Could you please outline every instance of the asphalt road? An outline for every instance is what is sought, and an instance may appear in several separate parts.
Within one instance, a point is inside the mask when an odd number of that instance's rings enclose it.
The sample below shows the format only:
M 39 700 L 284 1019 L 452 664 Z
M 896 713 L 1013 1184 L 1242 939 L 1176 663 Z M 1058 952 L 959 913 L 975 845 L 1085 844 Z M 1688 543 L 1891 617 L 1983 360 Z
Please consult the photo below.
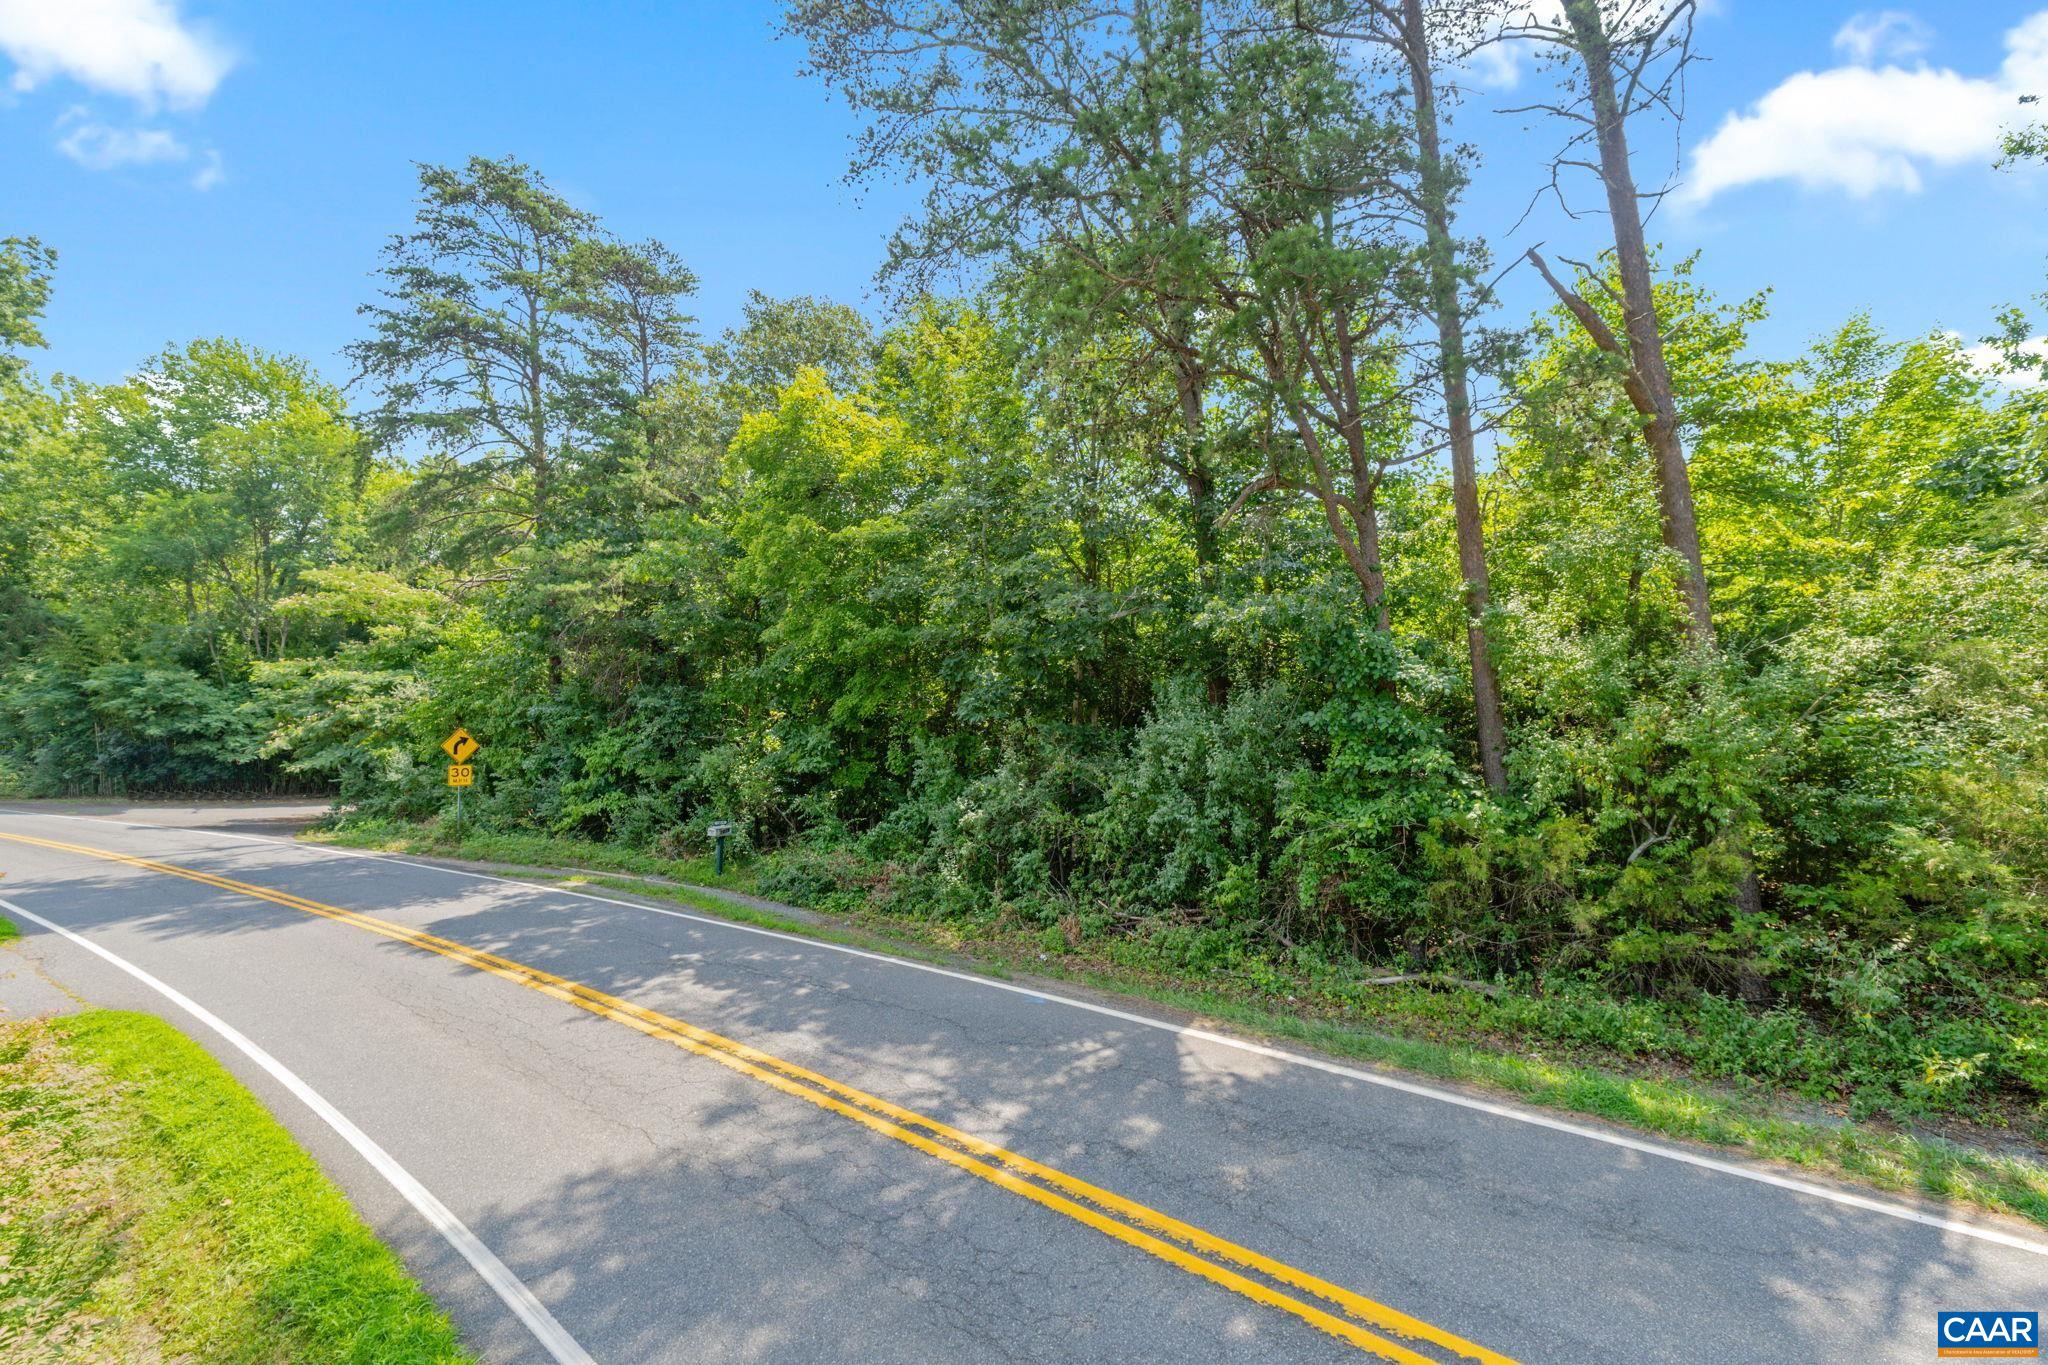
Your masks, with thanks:
M 1931 1361 L 1937 1309 L 2048 1309 L 2048 1233 L 1845 1190 L 1800 1191 L 1801 1174 L 1697 1164 L 1659 1143 L 1621 1145 L 1532 1111 L 1377 1083 L 1370 1073 L 1274 1053 L 1052 996 L 674 912 L 279 840 L 289 808 L 226 807 L 89 816 L 0 808 L 0 899 L 24 937 L 0 953 L 0 1007 L 15 1013 L 98 1004 L 160 1012 L 211 1049 L 269 1104 L 491 1360 L 706 1361 L 1175 1360 L 1453 1359 L 1479 1349 L 1526 1361 Z M 181 993 L 268 1057 L 267 1066 L 62 929 Z M 540 1306 L 542 1332 L 507 1304 L 524 1291 Z M 504 1272 L 496 1288 L 475 1266 L 477 1248 Z

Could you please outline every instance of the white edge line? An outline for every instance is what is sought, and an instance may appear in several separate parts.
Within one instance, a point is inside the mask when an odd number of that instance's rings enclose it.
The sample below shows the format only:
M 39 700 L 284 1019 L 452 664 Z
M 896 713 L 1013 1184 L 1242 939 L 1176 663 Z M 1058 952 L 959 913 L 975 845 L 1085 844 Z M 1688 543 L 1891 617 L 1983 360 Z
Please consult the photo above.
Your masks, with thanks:
M 409 858 L 315 843 L 192 827 L 168 826 L 98 817 L 0 809 L 0 815 L 66 819 L 146 830 L 178 832 L 319 851 L 326 854 L 369 859 L 479 880 L 561 893 L 611 905 L 739 931 L 899 966 L 1032 998 L 1052 1001 L 1085 1011 L 1486 1114 L 1735 1177 L 2046 1257 L 2048 1243 L 1721 1159 L 1556 1118 L 1547 1115 L 1222 1034 L 969 973 L 719 917 L 653 906 L 545 883 L 459 869 Z
M 592 1358 L 526 1286 L 448 1207 L 328 1100 L 245 1035 L 179 991 L 84 936 L 3 898 L 0 907 L 58 934 L 108 962 L 154 990 L 233 1045 L 309 1107 L 380 1173 L 471 1265 L 560 1365 L 596 1365 Z

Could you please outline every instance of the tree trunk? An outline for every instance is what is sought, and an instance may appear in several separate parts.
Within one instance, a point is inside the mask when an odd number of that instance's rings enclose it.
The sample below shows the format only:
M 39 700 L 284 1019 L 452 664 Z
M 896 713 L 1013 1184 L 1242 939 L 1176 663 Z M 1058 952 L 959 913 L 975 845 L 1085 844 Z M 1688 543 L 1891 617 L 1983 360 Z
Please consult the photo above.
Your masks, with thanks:
M 1171 339 L 1175 376 L 1186 439 L 1182 473 L 1189 501 L 1197 578 L 1204 609 L 1214 600 L 1220 587 L 1219 556 L 1213 474 L 1209 466 L 1204 397 L 1205 374 L 1193 348 L 1194 318 L 1186 304 L 1176 304 L 1164 320 Z M 1175 122 L 1171 141 L 1176 191 L 1168 197 L 1168 217 L 1175 227 L 1186 232 L 1192 212 L 1194 145 L 1185 122 Z M 1200 66 L 1206 43 L 1206 17 L 1198 4 L 1193 13 L 1193 24 L 1178 30 L 1173 65 L 1183 77 Z M 1211 705 L 1224 705 L 1229 695 L 1229 673 L 1212 637 L 1205 635 L 1198 645 L 1204 656 L 1205 694 Z M 1152 65 L 1151 19 L 1141 6 L 1136 31 L 1148 65 Z M 1150 141 L 1155 156 L 1163 150 L 1169 122 L 1161 119 L 1150 126 Z
M 1654 298 L 1638 194 L 1633 176 L 1622 108 L 1617 95 L 1609 40 L 1597 0 L 1567 0 L 1565 11 L 1587 79 L 1603 183 L 1612 220 L 1630 364 L 1650 407 L 1643 437 L 1652 457 L 1664 544 L 1682 559 L 1687 570 L 1681 588 L 1687 611 L 1687 632 L 1696 644 L 1713 645 L 1715 637 L 1693 497 Z
M 1204 396 L 1200 377 L 1188 364 L 1177 362 L 1175 375 L 1184 432 L 1185 446 L 1180 468 L 1188 502 L 1198 585 L 1206 596 L 1215 593 L 1217 586 L 1217 537 L 1214 522 L 1213 485 L 1206 459 Z
M 1450 227 L 1450 188 L 1442 154 L 1429 42 L 1421 0 L 1402 0 L 1401 48 L 1410 70 L 1428 245 L 1432 307 L 1437 325 L 1451 462 L 1453 500 L 1474 698 L 1476 742 L 1484 781 L 1494 792 L 1506 790 L 1504 759 L 1506 730 L 1485 621 L 1490 602 L 1490 586 L 1479 497 L 1460 291 Z
M 1664 544 L 1681 558 L 1687 572 L 1680 586 L 1687 609 L 1687 634 L 1696 646 L 1713 648 L 1716 638 L 1688 467 L 1678 428 L 1675 403 L 1653 291 L 1638 193 L 1634 182 L 1625 127 L 1626 113 L 1617 94 L 1608 36 L 1597 0 L 1567 0 L 1565 11 L 1587 78 L 1603 182 L 1612 220 L 1630 363 L 1641 397 L 1650 407 L 1643 435 L 1652 456 Z M 1761 891 L 1750 848 L 1745 844 L 1739 851 L 1745 868 L 1734 894 L 1737 909 L 1752 914 L 1761 912 Z
M 1366 569 L 1362 579 L 1376 631 L 1383 636 L 1390 632 L 1390 611 L 1386 596 L 1385 578 L 1381 554 L 1376 486 L 1368 486 L 1355 492 L 1352 502 L 1358 544 Z
M 1188 501 L 1197 585 L 1205 604 L 1214 598 L 1219 588 L 1219 555 L 1213 478 L 1207 463 L 1203 378 L 1195 364 L 1185 356 L 1175 356 L 1175 379 L 1186 442 L 1180 470 Z M 1227 672 L 1208 639 L 1200 645 L 1205 655 L 1205 693 L 1211 704 L 1221 705 L 1228 699 L 1229 681 Z
M 1302 399 L 1286 393 L 1287 371 L 1273 349 L 1261 348 L 1268 374 L 1286 405 L 1288 416 L 1313 471 L 1313 483 L 1302 491 L 1314 495 L 1335 544 L 1357 581 L 1375 629 L 1385 634 L 1391 627 L 1380 555 L 1377 490 L 1373 483 L 1355 484 L 1353 494 L 1347 497 L 1340 491 L 1314 420 Z M 1252 488 L 1281 486 L 1271 474 Z

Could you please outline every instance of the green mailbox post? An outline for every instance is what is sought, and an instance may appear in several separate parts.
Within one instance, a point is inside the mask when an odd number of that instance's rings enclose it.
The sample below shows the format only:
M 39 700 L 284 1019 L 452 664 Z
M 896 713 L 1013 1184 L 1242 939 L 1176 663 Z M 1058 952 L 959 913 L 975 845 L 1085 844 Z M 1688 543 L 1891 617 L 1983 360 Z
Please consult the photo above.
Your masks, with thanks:
M 707 833 L 714 841 L 714 873 L 722 875 L 724 869 L 726 850 L 726 841 L 734 831 L 734 823 L 727 821 L 714 821 L 707 826 Z

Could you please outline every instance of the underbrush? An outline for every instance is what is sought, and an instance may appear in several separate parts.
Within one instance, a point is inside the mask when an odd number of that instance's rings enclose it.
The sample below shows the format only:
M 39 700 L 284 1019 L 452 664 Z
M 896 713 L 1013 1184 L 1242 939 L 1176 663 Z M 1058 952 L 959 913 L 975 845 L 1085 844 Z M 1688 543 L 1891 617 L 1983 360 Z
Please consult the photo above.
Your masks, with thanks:
M 1950 943 L 1915 952 L 1907 942 L 1847 966 L 1827 1015 L 1784 997 L 1765 1004 L 1700 989 L 1632 995 L 1616 991 L 1612 975 L 1593 969 L 1496 974 L 1476 980 L 1403 962 L 1374 963 L 1327 942 L 1291 942 L 1273 924 L 1195 914 L 1133 914 L 1077 901 L 995 902 L 963 914 L 957 894 L 923 874 L 876 865 L 848 847 L 798 847 L 766 860 L 755 881 L 763 894 L 813 907 L 951 924 L 968 936 L 1021 937 L 1049 956 L 1230 991 L 1242 997 L 1417 1037 L 1487 1040 L 1506 1046 L 1554 1045 L 1586 1055 L 1671 1067 L 1703 1079 L 1788 1092 L 1858 1119 L 1880 1116 L 1903 1123 L 1955 1122 L 2000 1129 L 2048 1147 L 2048 1074 L 2039 1070 L 2048 1044 L 2048 1000 L 2018 997 L 2012 981 L 1999 982 Z M 1993 1072 L 1993 1056 L 2005 1058 L 2009 1073 Z

